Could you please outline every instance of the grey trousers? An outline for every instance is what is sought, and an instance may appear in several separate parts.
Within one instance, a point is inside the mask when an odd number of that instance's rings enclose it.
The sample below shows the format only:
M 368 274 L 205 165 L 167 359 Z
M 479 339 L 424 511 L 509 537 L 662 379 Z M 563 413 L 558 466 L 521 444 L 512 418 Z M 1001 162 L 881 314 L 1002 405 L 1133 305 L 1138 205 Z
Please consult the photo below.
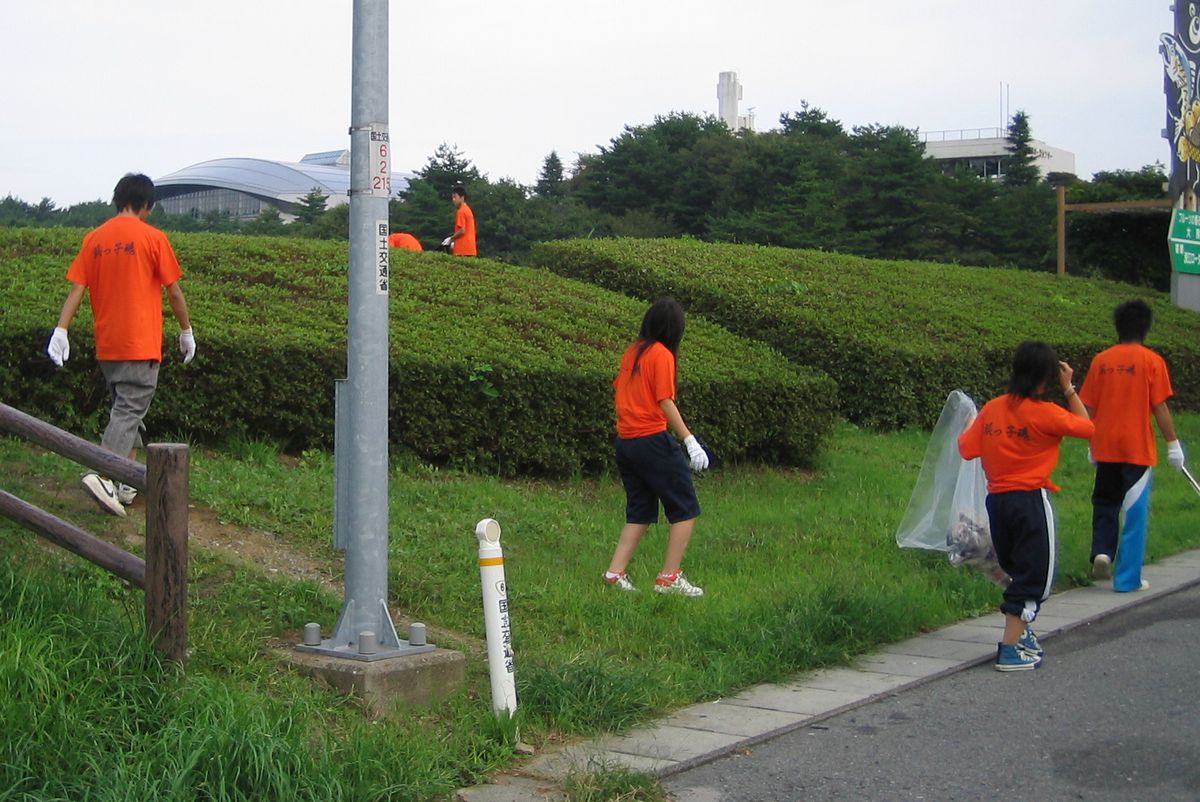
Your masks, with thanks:
M 125 457 L 135 448 L 144 446 L 142 435 L 145 431 L 144 420 L 156 391 L 160 363 L 152 360 L 137 361 L 98 361 L 112 398 L 110 417 L 101 441 L 102 448 Z

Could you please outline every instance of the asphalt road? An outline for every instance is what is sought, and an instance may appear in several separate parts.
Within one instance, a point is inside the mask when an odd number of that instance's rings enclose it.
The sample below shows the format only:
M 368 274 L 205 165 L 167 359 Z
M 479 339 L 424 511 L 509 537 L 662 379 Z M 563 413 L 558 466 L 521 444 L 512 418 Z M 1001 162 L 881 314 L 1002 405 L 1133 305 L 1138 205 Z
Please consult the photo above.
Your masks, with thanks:
M 987 664 L 900 693 L 665 780 L 664 787 L 679 802 L 785 802 L 811 800 L 1118 800 L 1122 802 L 1200 800 L 1200 587 L 1192 587 L 1045 641 L 1046 659 L 1039 670 L 1001 674 Z M 1044 609 L 1052 615 L 1053 597 Z

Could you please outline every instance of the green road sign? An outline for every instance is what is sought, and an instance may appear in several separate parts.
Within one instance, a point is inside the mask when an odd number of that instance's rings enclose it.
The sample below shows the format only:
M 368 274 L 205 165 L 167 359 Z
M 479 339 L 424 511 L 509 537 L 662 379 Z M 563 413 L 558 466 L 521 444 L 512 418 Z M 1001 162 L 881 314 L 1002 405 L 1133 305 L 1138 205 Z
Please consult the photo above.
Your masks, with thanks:
M 1200 274 L 1200 212 L 1178 209 L 1175 213 L 1169 238 L 1169 246 L 1174 270 L 1179 273 Z

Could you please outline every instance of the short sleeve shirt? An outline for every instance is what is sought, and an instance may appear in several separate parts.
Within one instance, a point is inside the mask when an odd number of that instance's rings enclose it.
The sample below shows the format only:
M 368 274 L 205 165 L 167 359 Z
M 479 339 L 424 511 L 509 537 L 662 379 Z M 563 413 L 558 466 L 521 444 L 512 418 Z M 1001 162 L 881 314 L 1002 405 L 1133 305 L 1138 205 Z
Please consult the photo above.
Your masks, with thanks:
M 675 357 L 669 349 L 660 343 L 654 343 L 637 358 L 639 343 L 634 343 L 624 354 L 619 372 L 613 383 L 615 388 L 616 428 L 619 437 L 626 439 L 649 436 L 665 431 L 667 427 L 666 417 L 660 405 L 662 400 L 675 398 Z M 634 373 L 634 360 L 637 359 L 637 368 Z
M 458 256 L 477 256 L 476 237 L 476 228 L 473 212 L 465 201 L 457 209 L 455 224 L 455 231 L 461 229 L 465 232 L 453 242 L 453 255 Z
M 93 311 L 97 360 L 162 361 L 163 287 L 176 283 L 182 276 L 180 266 L 166 235 L 135 217 L 119 216 L 111 219 L 87 235 L 78 254 L 68 269 L 66 279 L 87 287 Z
M 1092 455 L 1097 461 L 1153 466 L 1157 463 L 1157 448 L 1151 425 L 1151 409 L 1174 395 L 1165 360 L 1160 355 L 1140 344 L 1120 344 L 1103 351 L 1093 359 L 1079 394 L 1081 399 L 1093 412 L 1096 432 L 1091 442 Z
M 1050 475 L 1058 463 L 1060 441 L 1066 436 L 1089 439 L 1095 430 L 1092 422 L 1076 415 L 1051 402 L 1031 399 L 1018 399 L 1006 394 L 988 402 L 958 440 L 960 455 L 965 459 L 981 458 L 990 493 L 1044 488 L 1057 492 L 1060 488 L 1050 481 Z

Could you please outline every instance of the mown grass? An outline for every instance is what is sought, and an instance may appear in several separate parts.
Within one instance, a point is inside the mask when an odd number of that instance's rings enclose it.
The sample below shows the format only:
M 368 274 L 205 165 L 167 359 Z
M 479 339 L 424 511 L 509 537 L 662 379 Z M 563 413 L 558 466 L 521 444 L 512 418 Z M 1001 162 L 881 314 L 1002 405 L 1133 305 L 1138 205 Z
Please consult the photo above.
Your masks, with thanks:
M 971 569 L 953 569 L 940 554 L 897 550 L 894 540 L 928 437 L 916 429 L 882 435 L 842 424 L 817 473 L 740 468 L 702 476 L 697 486 L 704 509 L 685 567 L 707 595 L 699 600 L 660 597 L 648 587 L 663 555 L 664 527 L 651 529 L 630 571 L 641 592 L 624 595 L 599 584 L 623 516 L 623 495 L 615 476 L 554 482 L 510 481 L 439 470 L 414 463 L 396 465 L 391 481 L 392 610 L 462 634 L 462 643 L 483 637 L 473 524 L 485 516 L 501 521 L 511 599 L 523 739 L 541 744 L 561 734 L 584 735 L 621 728 L 689 702 L 717 697 L 807 668 L 840 663 L 879 644 L 994 608 L 1000 591 Z M 313 619 L 331 628 L 341 601 L 324 589 L 204 552 L 192 554 L 191 662 L 185 675 L 158 664 L 141 640 L 140 595 L 72 557 L 48 552 L 12 524 L 0 523 L 8 554 L 0 564 L 0 700 L 6 726 L 0 750 L 0 799 L 430 799 L 511 760 L 510 747 L 490 723 L 485 665 L 472 651 L 469 691 L 435 708 L 386 724 L 367 723 L 354 703 L 333 696 L 286 671 L 269 647 Z M 322 451 L 286 459 L 270 444 L 239 441 L 225 451 L 195 450 L 192 463 L 192 496 L 231 523 L 261 528 L 318 559 L 331 559 L 331 461 Z M 74 490 L 79 470 L 62 459 L 0 439 L 4 487 L 98 531 L 111 524 Z M 1086 582 L 1091 476 L 1081 443 L 1067 443 L 1056 478 L 1065 489 L 1056 500 L 1062 537 L 1061 586 Z M 1165 465 L 1157 474 L 1152 509 L 1151 558 L 1200 545 L 1194 493 Z M 1200 415 L 1179 415 L 1183 442 L 1200 442 Z M 601 799 L 588 788 L 602 779 L 582 781 L 579 799 Z

